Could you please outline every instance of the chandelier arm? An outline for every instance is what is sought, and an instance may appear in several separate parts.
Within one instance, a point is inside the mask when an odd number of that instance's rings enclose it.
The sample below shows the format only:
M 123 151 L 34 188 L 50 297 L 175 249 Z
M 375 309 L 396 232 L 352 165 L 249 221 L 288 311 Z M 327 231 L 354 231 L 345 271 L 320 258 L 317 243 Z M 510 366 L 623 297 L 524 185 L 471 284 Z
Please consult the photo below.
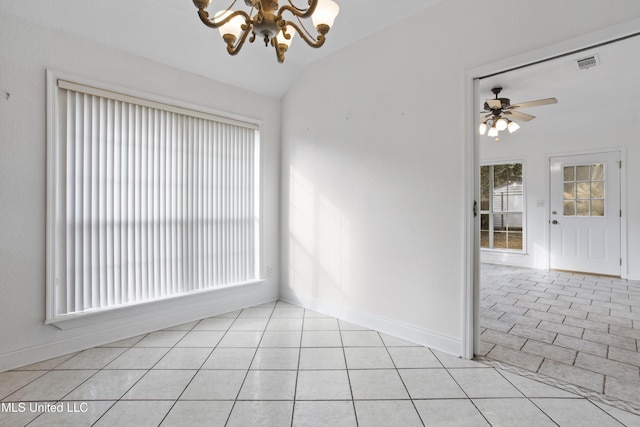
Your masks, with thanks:
M 251 31 L 250 28 L 248 28 L 244 30 L 240 38 L 234 46 L 233 43 L 228 43 L 227 46 L 227 51 L 230 55 L 234 56 L 240 51 L 244 44 L 247 38 L 247 37 Z
M 214 21 L 209 18 L 209 14 L 204 8 L 198 8 L 198 14 L 201 20 L 207 27 L 214 28 L 218 28 L 227 23 L 232 19 L 237 16 L 242 16 L 245 20 L 246 25 L 249 27 L 251 22 L 250 16 L 245 12 L 241 10 L 235 11 L 222 20 L 220 21 Z
M 297 20 L 300 25 L 300 27 L 310 39 L 313 39 L 313 37 L 309 31 L 307 29 L 302 21 L 299 17 L 296 17 Z
M 304 12 L 305 9 L 300 8 L 294 5 L 293 1 L 292 0 L 288 0 L 288 2 L 291 6 L 292 7 L 297 10 L 301 12 Z
M 278 63 L 283 63 L 285 58 L 286 47 L 282 49 L 275 39 L 272 39 L 272 45 L 274 46 L 277 58 Z
M 303 40 L 311 47 L 318 48 L 322 46 L 326 40 L 325 35 L 319 33 L 316 40 L 304 33 L 298 25 L 291 21 L 286 21 L 286 26 L 290 26 L 293 27 Z
M 309 6 L 305 9 L 300 9 L 292 5 L 291 6 L 287 5 L 281 6 L 278 12 L 277 20 L 282 19 L 282 16 L 285 11 L 289 11 L 293 15 L 303 19 L 308 18 L 314 13 L 317 6 L 319 0 L 309 0 Z

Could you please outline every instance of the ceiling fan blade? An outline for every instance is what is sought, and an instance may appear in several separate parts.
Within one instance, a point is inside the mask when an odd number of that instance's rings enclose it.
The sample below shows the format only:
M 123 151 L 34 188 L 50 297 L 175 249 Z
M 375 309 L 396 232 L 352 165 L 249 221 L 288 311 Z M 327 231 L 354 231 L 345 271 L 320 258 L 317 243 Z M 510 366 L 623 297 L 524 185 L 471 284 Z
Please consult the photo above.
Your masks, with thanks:
M 502 108 L 502 102 L 498 99 L 487 99 L 485 102 L 486 106 L 487 104 L 490 109 L 498 109 Z
M 508 110 L 504 112 L 504 114 L 509 116 L 514 119 L 522 121 L 527 122 L 534 119 L 536 117 L 535 116 L 520 112 L 518 111 Z
M 551 104 L 555 104 L 558 102 L 556 98 L 545 98 L 547 99 L 543 99 L 532 101 L 516 104 L 510 106 L 509 109 L 524 108 L 528 108 L 545 105 Z

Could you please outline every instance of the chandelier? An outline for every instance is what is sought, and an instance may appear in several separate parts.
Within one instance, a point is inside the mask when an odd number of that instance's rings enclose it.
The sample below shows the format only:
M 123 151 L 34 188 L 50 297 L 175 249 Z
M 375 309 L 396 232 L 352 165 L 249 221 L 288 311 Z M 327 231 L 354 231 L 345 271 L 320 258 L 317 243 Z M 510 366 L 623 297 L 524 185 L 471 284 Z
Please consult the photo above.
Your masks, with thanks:
M 291 0 L 287 0 L 288 4 L 279 7 L 278 0 L 244 0 L 245 5 L 249 7 L 249 11 L 241 10 L 232 10 L 237 0 L 233 1 L 228 7 L 215 13 L 212 20 L 206 10 L 212 0 L 193 0 L 194 5 L 198 8 L 198 14 L 201 20 L 207 27 L 219 29 L 220 34 L 227 45 L 227 52 L 231 55 L 235 55 L 240 51 L 248 36 L 250 42 L 254 42 L 257 37 L 261 38 L 267 46 L 274 46 L 278 62 L 284 62 L 284 56 L 290 45 L 294 34 L 298 33 L 303 40 L 311 47 L 318 48 L 324 44 L 326 35 L 331 27 L 339 11 L 339 6 L 332 0 L 308 0 L 307 8 L 297 8 Z M 311 35 L 304 25 L 302 20 L 311 18 L 317 32 L 316 36 Z M 296 21 L 285 19 L 285 14 Z

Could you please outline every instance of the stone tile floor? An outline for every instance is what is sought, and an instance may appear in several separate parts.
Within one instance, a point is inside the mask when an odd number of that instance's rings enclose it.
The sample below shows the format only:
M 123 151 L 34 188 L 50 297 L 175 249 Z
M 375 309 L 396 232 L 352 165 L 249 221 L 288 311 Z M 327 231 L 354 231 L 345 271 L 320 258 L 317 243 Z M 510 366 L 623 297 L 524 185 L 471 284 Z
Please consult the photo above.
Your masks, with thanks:
M 605 396 L 626 401 L 640 409 L 640 283 L 609 277 L 481 264 L 481 301 L 480 306 L 481 346 L 479 355 L 490 361 L 497 361 L 548 377 L 570 383 L 587 393 L 596 392 Z
M 189 426 L 358 426 L 558 426 L 640 426 L 640 416 L 608 404 L 597 396 L 588 398 L 485 364 L 457 358 L 296 306 L 278 301 L 174 327 L 57 358 L 0 374 L 0 426 Z

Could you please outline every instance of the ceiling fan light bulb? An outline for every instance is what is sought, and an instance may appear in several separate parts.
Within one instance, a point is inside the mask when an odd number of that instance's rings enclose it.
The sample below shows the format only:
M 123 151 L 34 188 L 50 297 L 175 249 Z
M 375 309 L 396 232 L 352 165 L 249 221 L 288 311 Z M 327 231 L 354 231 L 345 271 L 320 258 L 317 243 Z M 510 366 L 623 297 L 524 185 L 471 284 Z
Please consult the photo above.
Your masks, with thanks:
M 501 118 L 497 120 L 495 126 L 498 131 L 501 131 L 507 129 L 508 125 L 507 121 L 503 118 Z
M 497 128 L 492 126 L 489 130 L 488 132 L 488 136 L 491 137 L 497 137 L 499 132 Z
M 512 121 L 508 124 L 508 129 L 509 133 L 512 133 L 518 130 L 520 127 L 518 124 Z
M 482 135 L 484 135 L 487 129 L 487 127 L 486 123 L 481 123 L 479 126 L 479 133 Z

